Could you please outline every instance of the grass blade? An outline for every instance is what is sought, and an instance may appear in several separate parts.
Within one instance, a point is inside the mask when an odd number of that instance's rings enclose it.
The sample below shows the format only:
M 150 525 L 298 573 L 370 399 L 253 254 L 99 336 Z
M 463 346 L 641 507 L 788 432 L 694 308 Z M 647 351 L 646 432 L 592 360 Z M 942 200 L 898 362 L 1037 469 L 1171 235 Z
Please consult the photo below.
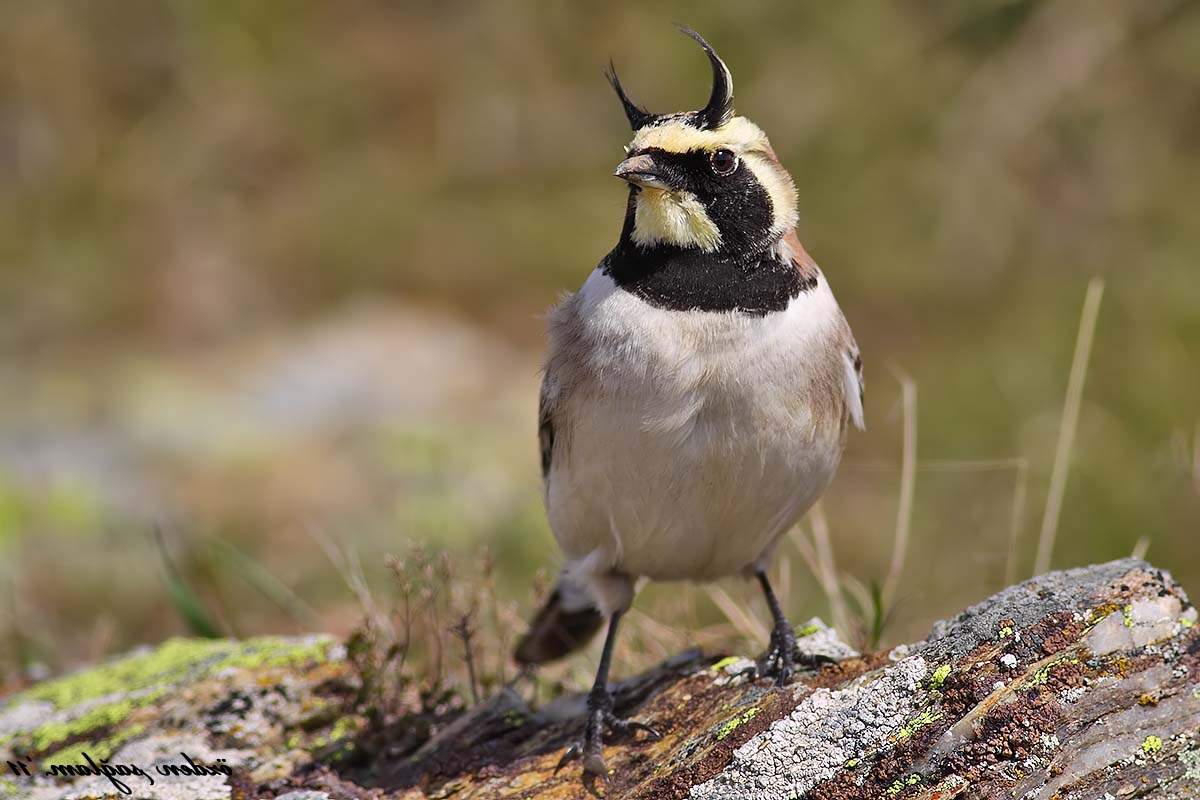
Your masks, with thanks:
M 910 539 L 912 514 L 914 501 L 917 453 L 917 385 L 908 375 L 899 374 L 902 392 L 903 422 L 903 440 L 900 489 L 892 557 L 880 596 L 884 609 L 889 608 L 894 601 L 902 575 Z
M 203 638 L 222 638 L 222 633 L 203 603 L 186 582 L 169 554 L 161 529 L 155 528 L 155 538 L 163 569 L 163 579 L 172 605 L 186 624 L 193 635 Z
M 320 630 L 322 626 L 320 615 L 307 603 L 289 587 L 257 561 L 223 539 L 214 539 L 211 543 L 212 556 L 220 567 L 228 568 L 239 575 L 246 583 L 273 602 L 298 624 L 308 630 Z
M 1046 505 L 1042 522 L 1034 574 L 1042 574 L 1049 569 L 1056 540 L 1071 456 L 1077 428 L 1088 364 L 1104 288 L 1104 280 L 1096 276 L 1089 283 L 1081 315 L 1072 365 L 1067 390 Z

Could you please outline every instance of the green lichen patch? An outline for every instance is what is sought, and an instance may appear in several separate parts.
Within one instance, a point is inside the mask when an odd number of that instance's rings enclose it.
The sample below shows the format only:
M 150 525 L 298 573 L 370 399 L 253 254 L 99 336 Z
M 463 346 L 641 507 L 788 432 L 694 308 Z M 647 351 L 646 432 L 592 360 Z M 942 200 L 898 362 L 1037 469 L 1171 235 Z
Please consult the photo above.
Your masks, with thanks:
M 1156 753 L 1162 750 L 1163 746 L 1163 740 L 1159 737 L 1155 735 L 1148 735 L 1144 740 L 1141 746 L 1141 751 L 1148 755 Z
M 142 689 L 175 685 L 190 679 L 198 679 L 218 669 L 281 667 L 325 660 L 332 640 L 321 638 L 300 641 L 279 637 L 260 637 L 239 642 L 227 640 L 171 639 L 155 649 L 141 652 L 34 687 L 15 699 L 47 700 L 60 709 L 66 709 L 87 701 L 115 694 L 127 694 Z
M 724 658 L 723 658 L 712 665 L 711 669 L 716 672 L 720 672 L 730 665 L 737 663 L 743 659 L 737 656 L 729 656 Z
M 952 669 L 951 664 L 944 664 L 936 669 L 933 673 L 930 679 L 930 686 L 934 689 L 940 689 L 944 684 L 951 673 Z
M 110 758 L 122 744 L 143 735 L 146 728 L 142 725 L 131 725 L 112 736 L 95 742 L 78 742 L 55 752 L 41 760 L 40 764 L 43 771 L 55 765 L 77 764 L 83 761 L 84 752 L 94 759 L 100 761 Z
M 759 707 L 751 707 L 740 714 L 728 720 L 719 727 L 716 733 L 716 740 L 722 741 L 735 731 L 737 728 L 753 719 L 759 712 Z
M 136 710 L 158 701 L 176 688 L 200 680 L 223 669 L 268 669 L 324 662 L 333 640 L 327 638 L 289 639 L 278 637 L 261 637 L 240 642 L 225 640 L 172 639 L 152 650 L 143 650 L 99 666 L 41 684 L 14 698 L 5 707 L 14 707 L 25 702 L 49 702 L 58 712 L 48 721 L 14 735 L 11 741 L 32 754 L 54 753 L 54 757 L 82 748 L 94 753 L 108 741 L 110 750 L 129 738 L 128 731 L 123 732 L 124 739 L 114 742 L 109 732 L 120 727 Z
M 1060 666 L 1070 664 L 1077 664 L 1081 662 L 1077 655 L 1066 654 L 1053 660 L 1036 670 L 1028 679 L 1024 684 L 1024 688 L 1028 689 L 1037 687 L 1046 684 L 1054 670 Z
M 943 713 L 939 710 L 932 708 L 927 708 L 922 710 L 919 714 L 899 729 L 896 735 L 897 740 L 902 741 L 910 738 L 917 732 L 922 729 L 931 725 L 943 717 Z
M 795 630 L 795 635 L 799 638 L 803 638 L 814 634 L 820 632 L 821 626 L 814 623 L 810 623 Z
M 912 774 L 903 778 L 897 779 L 888 787 L 887 792 L 888 796 L 893 797 L 897 796 L 906 789 L 920 785 L 924 779 L 918 774 Z
M 131 700 L 121 700 L 116 702 L 100 705 L 73 719 L 46 723 L 32 732 L 28 738 L 28 745 L 33 752 L 44 753 L 58 743 L 95 731 L 111 729 L 124 721 L 135 708 L 135 703 Z M 147 703 L 151 702 L 157 697 L 156 693 L 140 699 Z

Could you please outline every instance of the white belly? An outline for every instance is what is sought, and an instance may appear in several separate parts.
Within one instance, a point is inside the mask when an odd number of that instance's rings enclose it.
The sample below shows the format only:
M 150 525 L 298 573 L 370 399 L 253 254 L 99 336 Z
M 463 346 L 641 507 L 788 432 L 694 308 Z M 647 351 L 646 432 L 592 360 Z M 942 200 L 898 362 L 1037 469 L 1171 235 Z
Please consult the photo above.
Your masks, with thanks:
M 829 347 L 834 323 L 841 315 L 826 284 L 798 297 L 787 310 L 764 317 L 657 309 L 616 288 L 599 273 L 584 286 L 582 310 L 591 380 L 572 390 L 567 409 L 571 427 L 546 489 L 550 524 L 569 561 L 586 559 L 597 567 L 650 578 L 706 580 L 746 570 L 770 552 L 778 538 L 810 507 L 830 481 L 840 458 L 845 427 L 839 355 Z M 832 381 L 826 360 L 835 357 Z

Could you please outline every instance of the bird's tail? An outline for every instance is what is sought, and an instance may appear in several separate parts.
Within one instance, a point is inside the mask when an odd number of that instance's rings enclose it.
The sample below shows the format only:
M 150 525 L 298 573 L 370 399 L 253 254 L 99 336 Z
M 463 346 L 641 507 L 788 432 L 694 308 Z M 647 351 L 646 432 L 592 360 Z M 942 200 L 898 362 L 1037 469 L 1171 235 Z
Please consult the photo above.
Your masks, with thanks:
M 535 617 L 528 631 L 518 644 L 514 654 L 515 659 L 519 664 L 532 665 L 543 664 L 563 657 L 585 646 L 601 628 L 604 618 L 585 588 L 572 581 L 569 575 L 564 574 L 560 577 L 557 585 L 545 604 Z

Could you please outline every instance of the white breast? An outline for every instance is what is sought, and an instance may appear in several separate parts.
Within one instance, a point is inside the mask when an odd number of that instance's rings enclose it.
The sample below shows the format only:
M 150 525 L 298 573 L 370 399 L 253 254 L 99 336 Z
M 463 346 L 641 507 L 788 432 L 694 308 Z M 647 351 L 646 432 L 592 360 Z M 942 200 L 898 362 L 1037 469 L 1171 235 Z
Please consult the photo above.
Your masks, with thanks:
M 655 579 L 708 579 L 745 570 L 770 553 L 777 539 L 808 509 L 831 479 L 841 454 L 848 414 L 845 375 L 845 323 L 826 281 L 795 298 L 786 310 L 760 317 L 734 313 L 670 311 L 654 307 L 614 285 L 599 269 L 590 276 L 573 305 L 577 335 L 571 358 L 580 361 L 560 399 L 567 427 L 547 488 L 547 507 L 552 528 L 568 559 Z

